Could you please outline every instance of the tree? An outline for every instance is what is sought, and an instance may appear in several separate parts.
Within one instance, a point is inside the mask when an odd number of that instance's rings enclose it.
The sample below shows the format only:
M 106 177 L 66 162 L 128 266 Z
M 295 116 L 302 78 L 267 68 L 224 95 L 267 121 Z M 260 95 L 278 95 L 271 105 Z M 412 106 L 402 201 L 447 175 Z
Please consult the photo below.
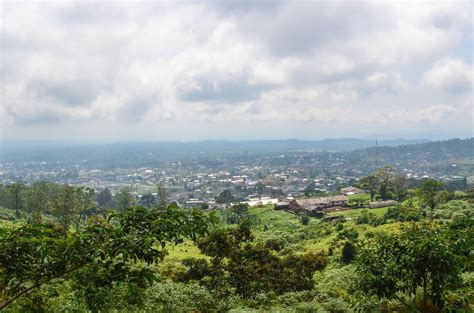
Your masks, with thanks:
M 78 230 L 82 221 L 95 207 L 94 199 L 95 195 L 94 189 L 84 186 L 80 186 L 82 187 L 77 188 L 76 192 L 77 198 L 77 204 L 76 213 L 77 217 L 76 224 L 76 230 Z
M 150 208 L 151 208 L 155 206 L 156 200 L 154 195 L 150 193 L 149 193 L 142 195 L 139 202 L 141 203 L 139 204 L 145 207 Z
M 99 207 L 106 208 L 111 208 L 114 206 L 113 201 L 113 197 L 111 192 L 109 188 L 107 187 L 96 195 L 96 200 Z
M 423 203 L 430 207 L 432 211 L 435 208 L 436 204 L 435 198 L 436 194 L 444 188 L 444 184 L 434 179 L 427 178 L 422 180 L 420 186 L 416 191 L 417 196 L 421 199 Z
M 230 203 L 234 201 L 234 198 L 230 190 L 228 189 L 224 189 L 216 198 L 216 202 L 221 204 Z
M 258 194 L 259 194 L 259 195 L 260 200 L 265 189 L 265 185 L 260 181 L 256 184 L 255 188 Z
M 310 197 L 313 192 L 315 191 L 316 185 L 314 181 L 313 181 L 307 185 L 304 189 L 304 193 L 306 197 Z
M 399 296 L 401 292 L 412 297 L 412 303 L 417 295 L 417 290 L 421 289 L 421 296 L 423 303 L 431 302 L 440 309 L 444 306 L 444 297 L 449 289 L 459 284 L 461 272 L 468 266 L 470 253 L 472 245 L 473 221 L 465 219 L 463 223 L 444 225 L 436 223 L 414 223 L 407 225 L 402 225 L 400 233 L 393 233 L 375 237 L 361 247 L 356 264 L 360 274 L 359 287 L 362 292 L 382 298 L 397 299 L 405 303 Z
M 408 183 L 406 177 L 401 175 L 395 175 L 393 179 L 393 184 L 394 194 L 397 201 L 403 201 L 406 197 L 407 193 L 407 189 Z
M 284 196 L 285 194 L 281 188 L 275 189 L 277 188 L 272 188 L 270 192 L 272 197 L 275 198 L 277 198 L 281 196 Z
M 130 187 L 124 187 L 116 194 L 115 199 L 116 206 L 119 211 L 123 211 L 128 208 L 134 205 L 136 201 L 135 202 L 135 197 L 132 195 Z
M 211 257 L 210 262 L 203 259 L 188 259 L 182 262 L 188 268 L 187 272 L 180 274 L 178 279 L 182 281 L 195 280 L 207 287 L 215 293 L 227 295 L 233 290 L 244 298 L 251 298 L 262 292 L 273 292 L 277 294 L 282 294 L 286 292 L 308 290 L 313 288 L 313 275 L 316 270 L 323 269 L 327 263 L 327 258 L 323 255 L 314 253 L 298 254 L 290 254 L 280 258 L 271 248 L 271 245 L 254 244 L 249 222 L 245 221 L 236 228 L 232 229 L 216 229 L 198 243 L 201 252 Z
M 389 220 L 404 221 L 419 221 L 422 217 L 423 212 L 423 208 L 418 198 L 414 197 L 406 200 L 397 206 L 388 208 L 387 212 L 384 214 L 383 219 L 385 221 Z
M 208 225 L 213 222 L 212 216 L 208 217 L 197 211 L 190 212 L 172 208 L 148 210 L 142 207 L 134 207 L 120 213 L 110 213 L 106 220 L 97 216 L 78 232 L 68 233 L 67 229 L 51 224 L 26 224 L 10 229 L 0 229 L 0 310 L 6 308 L 16 300 L 41 287 L 60 279 L 74 282 L 73 286 L 82 290 L 91 311 L 100 311 L 100 301 L 95 301 L 91 293 L 99 287 L 111 288 L 116 282 L 123 282 L 140 286 L 147 286 L 156 279 L 148 265 L 159 262 L 166 254 L 165 245 L 181 243 L 184 237 L 194 240 L 207 232 Z
M 58 186 L 52 183 L 44 181 L 36 182 L 29 188 L 27 200 L 28 205 L 27 205 L 30 212 L 33 212 L 35 222 L 41 222 L 41 213 L 46 213 L 50 211 L 52 207 L 52 201 L 55 197 L 53 195 L 57 194 Z
M 378 181 L 379 189 L 382 200 L 386 200 L 388 199 L 393 177 L 394 176 L 393 167 L 388 165 L 381 168 L 377 169 L 376 173 L 376 177 Z
M 436 207 L 443 204 L 447 202 L 453 198 L 453 194 L 445 190 L 441 190 L 437 192 L 436 192 L 433 199 L 435 206 Z
M 160 184 L 157 185 L 157 189 L 158 205 L 161 207 L 166 207 L 168 204 L 168 191 L 164 185 L 160 183 Z
M 378 182 L 377 178 L 373 175 L 368 175 L 370 176 L 363 177 L 360 181 L 359 185 L 364 189 L 368 191 L 369 191 L 370 199 L 372 201 L 374 200 L 375 196 L 376 189 L 378 184 Z
M 355 259 L 356 253 L 356 249 L 353 243 L 348 241 L 344 244 L 342 251 L 341 258 L 341 263 L 345 264 L 349 264 Z
M 15 211 L 17 217 L 21 216 L 19 212 L 24 210 L 26 205 L 26 200 L 25 193 L 26 187 L 23 182 L 16 182 L 11 184 L 6 187 L 6 194 L 7 200 L 6 198 L 7 207 Z
M 63 226 L 65 230 L 69 230 L 68 229 L 76 215 L 78 209 L 79 203 L 75 187 L 71 186 L 67 184 L 65 184 L 60 187 L 59 193 L 52 201 L 52 209 L 54 216 L 58 219 L 59 223 Z

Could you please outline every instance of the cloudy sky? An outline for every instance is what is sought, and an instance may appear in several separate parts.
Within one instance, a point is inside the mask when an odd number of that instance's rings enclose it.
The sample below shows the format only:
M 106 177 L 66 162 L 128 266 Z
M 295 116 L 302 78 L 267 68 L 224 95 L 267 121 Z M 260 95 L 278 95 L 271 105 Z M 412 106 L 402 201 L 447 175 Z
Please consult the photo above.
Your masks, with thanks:
M 120 2 L 116 1 L 1 2 L 0 134 L 3 139 L 116 141 L 125 140 L 267 139 L 286 138 L 318 139 L 331 137 L 430 138 L 468 137 L 473 135 L 473 89 L 472 60 L 473 38 L 473 6 L 471 1 L 435 1 L 427 2 L 405 1 L 221 1 Z

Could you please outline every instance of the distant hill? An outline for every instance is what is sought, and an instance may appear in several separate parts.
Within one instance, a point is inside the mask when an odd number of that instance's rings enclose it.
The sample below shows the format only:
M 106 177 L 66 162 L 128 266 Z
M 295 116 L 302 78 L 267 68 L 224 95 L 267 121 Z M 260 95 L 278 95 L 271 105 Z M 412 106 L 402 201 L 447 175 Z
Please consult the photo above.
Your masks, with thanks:
M 452 173 L 461 174 L 465 176 L 470 176 L 474 175 L 474 137 L 467 139 L 455 139 L 417 144 L 409 145 L 402 145 L 394 147 L 378 147 L 377 152 L 375 147 L 367 148 L 350 152 L 348 157 L 352 163 L 362 166 L 365 161 L 368 167 L 374 167 L 376 160 L 376 154 L 378 165 L 390 164 L 399 167 L 408 167 L 412 169 L 422 169 L 427 171 L 431 170 L 448 174 Z
M 46 162 L 50 164 L 56 162 L 64 164 L 80 164 L 92 168 L 106 168 L 160 166 L 170 162 L 200 160 L 207 163 L 220 158 L 230 158 L 242 160 L 250 164 L 257 164 L 258 156 L 293 155 L 308 155 L 308 164 L 314 164 L 313 160 L 319 160 L 319 167 L 331 167 L 334 159 L 341 158 L 347 161 L 346 169 L 357 169 L 364 173 L 372 173 L 376 163 L 374 141 L 355 139 L 328 139 L 317 141 L 285 140 L 246 141 L 163 142 L 149 143 L 81 144 L 69 145 L 49 143 L 21 143 L 7 142 L 0 145 L 0 163 L 12 162 L 31 163 Z M 456 175 L 473 176 L 473 164 L 474 138 L 427 142 L 423 140 L 398 140 L 380 141 L 377 151 L 377 165 L 391 164 L 399 170 L 407 168 L 421 172 L 435 172 Z M 283 166 L 291 166 L 291 159 L 269 159 L 268 162 L 283 162 Z
M 46 142 L 20 142 L 8 141 L 0 142 L 0 161 L 30 161 L 47 160 L 70 161 L 115 159 L 118 155 L 122 157 L 141 157 L 148 154 L 153 154 L 159 159 L 167 160 L 189 154 L 242 152 L 255 153 L 270 153 L 290 151 L 315 151 L 344 152 L 367 148 L 375 145 L 375 140 L 359 139 L 329 139 L 314 141 L 308 141 L 292 139 L 288 140 L 267 140 L 245 141 L 210 141 L 188 142 L 145 142 L 98 144 L 66 144 Z M 379 146 L 396 146 L 427 142 L 427 140 L 413 140 L 398 139 L 379 141 Z

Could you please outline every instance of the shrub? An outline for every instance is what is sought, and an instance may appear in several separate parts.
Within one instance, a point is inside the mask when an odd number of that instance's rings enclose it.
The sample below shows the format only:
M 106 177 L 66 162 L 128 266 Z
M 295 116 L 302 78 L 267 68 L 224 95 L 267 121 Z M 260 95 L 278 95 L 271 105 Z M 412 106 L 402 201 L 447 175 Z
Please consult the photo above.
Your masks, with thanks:
M 15 220 L 17 216 L 16 215 L 14 210 L 8 209 L 1 207 L 0 208 L 0 220 L 6 220 L 11 221 Z

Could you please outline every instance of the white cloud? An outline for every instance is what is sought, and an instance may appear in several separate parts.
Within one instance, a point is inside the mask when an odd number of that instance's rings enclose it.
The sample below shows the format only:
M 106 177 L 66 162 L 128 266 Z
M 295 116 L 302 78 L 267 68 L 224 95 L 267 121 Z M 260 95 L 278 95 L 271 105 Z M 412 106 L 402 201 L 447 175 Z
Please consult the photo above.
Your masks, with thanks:
M 433 64 L 432 68 L 425 73 L 423 79 L 424 83 L 431 87 L 456 92 L 464 91 L 472 88 L 473 84 L 472 69 L 472 65 L 466 64 L 463 60 L 459 58 L 446 57 Z
M 429 114 L 429 123 L 441 123 L 439 116 L 455 115 L 466 120 L 465 96 L 443 92 L 471 88 L 472 84 L 471 64 L 459 57 L 444 58 L 426 70 L 422 65 L 441 55 L 457 55 L 459 47 L 468 43 L 471 31 L 470 3 L 465 1 L 439 4 L 411 3 L 321 1 L 313 2 L 285 1 L 232 3 L 212 2 L 114 2 L 82 3 L 65 1 L 60 3 L 2 3 L 4 25 L 0 31 L 3 57 L 0 67 L 3 91 L 0 106 L 0 121 L 4 127 L 65 122 L 102 122 L 159 123 L 163 122 L 188 123 L 195 121 L 230 124 L 245 121 L 267 122 L 274 121 L 289 125 L 297 123 L 334 123 L 349 132 L 372 122 L 377 123 L 394 114 L 403 115 L 406 122 L 417 123 L 422 119 L 409 117 Z M 439 89 L 441 94 L 432 94 L 432 87 Z M 420 71 L 428 71 L 420 79 Z M 444 107 L 447 102 L 453 113 Z
M 366 79 L 367 85 L 369 90 L 373 92 L 396 92 L 405 87 L 406 83 L 401 78 L 400 74 L 391 72 L 378 72 L 369 75 Z

